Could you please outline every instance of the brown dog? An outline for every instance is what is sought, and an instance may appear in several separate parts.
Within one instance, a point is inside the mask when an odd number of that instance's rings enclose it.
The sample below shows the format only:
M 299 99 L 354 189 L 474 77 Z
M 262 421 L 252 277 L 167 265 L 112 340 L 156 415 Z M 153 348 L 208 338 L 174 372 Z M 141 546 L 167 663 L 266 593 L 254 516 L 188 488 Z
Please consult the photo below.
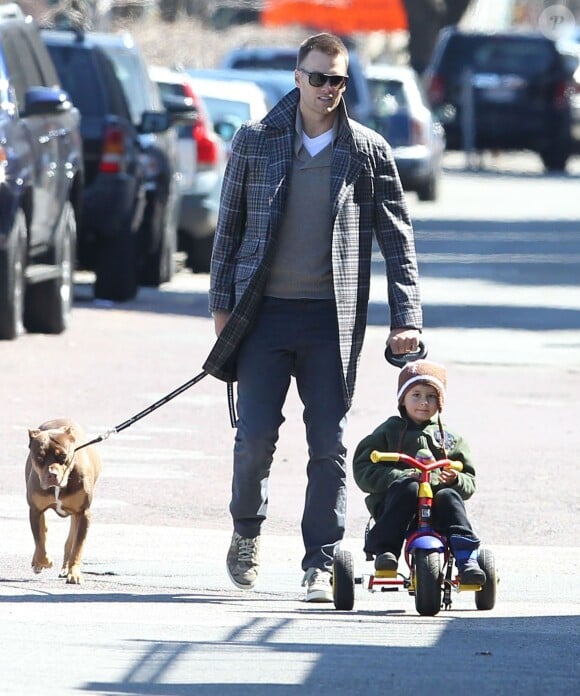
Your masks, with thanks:
M 40 573 L 43 568 L 51 568 L 53 564 L 46 551 L 47 526 L 44 513 L 51 508 L 61 517 L 71 516 L 70 530 L 65 544 L 63 565 L 59 577 L 67 577 L 67 583 L 80 584 L 82 580 L 81 569 L 83 549 L 90 523 L 90 510 L 95 485 L 101 470 L 100 458 L 95 446 L 88 446 L 75 453 L 75 448 L 88 440 L 78 424 L 68 419 L 55 419 L 44 423 L 37 429 L 29 429 L 29 453 L 26 463 L 25 474 L 30 523 L 35 543 L 35 550 L 31 564 L 35 573 Z

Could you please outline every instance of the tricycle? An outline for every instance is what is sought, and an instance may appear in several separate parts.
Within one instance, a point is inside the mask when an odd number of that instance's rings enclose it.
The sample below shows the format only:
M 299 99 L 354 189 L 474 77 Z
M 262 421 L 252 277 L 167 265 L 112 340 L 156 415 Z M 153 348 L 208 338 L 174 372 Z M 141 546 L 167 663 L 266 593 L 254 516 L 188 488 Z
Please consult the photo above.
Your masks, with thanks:
M 415 458 L 401 453 L 372 451 L 370 459 L 374 462 L 399 462 L 419 471 L 419 491 L 417 503 L 416 527 L 407 534 L 404 550 L 404 557 L 409 570 L 408 576 L 396 570 L 375 570 L 372 575 L 355 578 L 352 554 L 347 550 L 339 549 L 335 555 L 333 565 L 333 601 L 336 609 L 351 610 L 354 605 L 355 584 L 361 584 L 371 591 L 396 591 L 400 588 L 406 589 L 415 599 L 415 608 L 420 615 L 435 616 L 441 608 L 450 609 L 452 604 L 451 596 L 453 592 L 475 591 L 475 605 L 478 610 L 492 610 L 495 604 L 498 581 L 494 556 L 491 550 L 479 547 L 478 562 L 486 577 L 484 584 L 468 585 L 461 583 L 458 572 L 454 572 L 454 557 L 447 539 L 432 528 L 431 513 L 433 494 L 429 475 L 438 469 L 451 468 L 461 471 L 462 463 L 446 459 L 435 461 L 429 450 L 421 450 Z

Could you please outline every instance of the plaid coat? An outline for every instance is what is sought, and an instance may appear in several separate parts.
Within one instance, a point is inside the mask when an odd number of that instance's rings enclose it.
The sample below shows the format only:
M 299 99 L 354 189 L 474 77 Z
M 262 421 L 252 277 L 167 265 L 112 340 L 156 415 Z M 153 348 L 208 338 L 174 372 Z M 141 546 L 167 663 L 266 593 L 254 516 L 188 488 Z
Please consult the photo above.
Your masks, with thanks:
M 334 147 L 331 173 L 332 237 L 332 265 L 346 401 L 350 404 L 354 388 L 357 366 L 366 326 L 373 233 L 386 262 L 391 328 L 409 327 L 421 329 L 422 323 L 413 232 L 402 189 L 390 147 L 377 133 L 347 118 L 343 105 L 343 117 Z M 244 124 L 235 136 L 222 190 L 220 211 L 213 249 L 209 303 L 210 311 L 227 310 L 233 312 L 203 366 L 209 374 L 226 381 L 234 381 L 236 352 L 259 308 L 275 249 L 276 236 L 283 215 L 290 169 L 292 165 L 296 113 L 300 92 L 296 89 L 283 98 L 261 121 Z

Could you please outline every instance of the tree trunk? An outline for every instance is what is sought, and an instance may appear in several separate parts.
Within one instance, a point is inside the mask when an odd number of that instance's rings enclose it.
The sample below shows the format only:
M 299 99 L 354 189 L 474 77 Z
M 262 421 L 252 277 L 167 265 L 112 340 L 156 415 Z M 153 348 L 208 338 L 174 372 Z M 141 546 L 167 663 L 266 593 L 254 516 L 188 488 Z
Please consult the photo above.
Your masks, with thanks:
M 403 0 L 407 15 L 409 31 L 409 50 L 411 66 L 421 75 L 428 63 L 437 40 L 439 32 L 442 27 L 458 23 L 462 17 L 470 3 L 470 0 Z

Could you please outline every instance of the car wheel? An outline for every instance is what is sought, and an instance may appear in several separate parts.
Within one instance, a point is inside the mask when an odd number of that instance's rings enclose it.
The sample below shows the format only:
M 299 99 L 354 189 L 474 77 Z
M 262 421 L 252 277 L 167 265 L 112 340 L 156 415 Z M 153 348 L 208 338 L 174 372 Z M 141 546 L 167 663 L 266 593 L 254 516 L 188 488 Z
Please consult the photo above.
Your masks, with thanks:
M 152 214 L 147 219 L 146 225 L 148 229 L 144 228 L 142 237 L 145 249 L 141 256 L 139 279 L 140 285 L 151 287 L 156 287 L 171 280 L 175 272 L 175 254 L 177 246 L 176 230 L 168 224 L 167 215 L 167 206 L 163 206 L 157 214 Z M 147 240 L 158 240 L 153 251 L 149 250 Z
M 561 172 L 565 170 L 570 153 L 561 146 L 556 145 L 552 148 L 539 153 L 546 171 L 552 171 Z
M 417 189 L 417 194 L 420 201 L 435 201 L 437 197 L 437 180 L 435 175 L 433 174 L 421 185 Z
M 101 240 L 97 249 L 96 272 L 94 291 L 95 298 L 116 301 L 125 301 L 135 298 L 138 288 L 137 277 L 136 241 L 134 234 L 129 234 L 118 238 L 106 240 Z
M 75 257 L 76 253 L 76 223 L 75 212 L 71 202 L 67 201 L 62 211 L 55 239 L 55 246 L 50 260 L 57 270 L 55 277 L 37 283 L 29 284 L 27 288 L 24 315 L 24 325 L 29 332 L 38 332 L 52 334 L 60 334 L 69 327 L 73 298 Z
M 189 240 L 187 252 L 187 266 L 195 273 L 205 273 L 209 272 L 213 247 L 213 234 L 212 236 Z
M 16 214 L 12 228 L 9 232 L 7 246 L 0 250 L 0 339 L 7 340 L 13 340 L 23 333 L 24 329 L 23 319 L 25 290 L 26 244 L 26 222 L 24 212 L 19 209 Z

